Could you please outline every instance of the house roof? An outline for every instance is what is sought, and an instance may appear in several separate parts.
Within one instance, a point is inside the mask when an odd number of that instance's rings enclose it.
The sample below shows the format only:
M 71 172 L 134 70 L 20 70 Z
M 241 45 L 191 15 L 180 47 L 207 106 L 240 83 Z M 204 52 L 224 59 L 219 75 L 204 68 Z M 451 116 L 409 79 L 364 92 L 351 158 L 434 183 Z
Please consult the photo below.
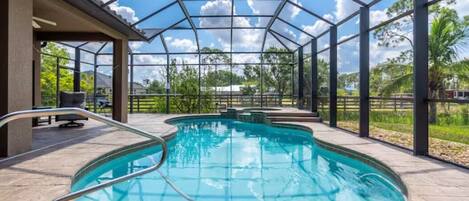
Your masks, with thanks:
M 96 75 L 96 87 L 99 88 L 112 88 L 112 76 L 107 75 L 102 73 L 97 72 Z M 86 71 L 82 73 L 92 76 L 95 73 L 92 71 Z
M 96 75 L 96 87 L 99 88 L 112 88 L 112 76 L 97 72 Z M 145 89 L 145 88 L 142 84 L 137 82 L 133 82 L 133 88 L 136 89 Z M 95 73 L 92 71 L 86 71 L 82 73 L 89 75 L 90 76 L 91 76 Z
M 145 34 L 142 30 L 138 29 L 134 26 L 124 18 L 108 7 L 103 5 L 102 1 L 94 0 L 63 0 L 66 2 L 80 10 L 95 18 L 105 24 L 109 26 L 119 32 L 129 37 L 129 40 L 148 41 L 148 39 Z

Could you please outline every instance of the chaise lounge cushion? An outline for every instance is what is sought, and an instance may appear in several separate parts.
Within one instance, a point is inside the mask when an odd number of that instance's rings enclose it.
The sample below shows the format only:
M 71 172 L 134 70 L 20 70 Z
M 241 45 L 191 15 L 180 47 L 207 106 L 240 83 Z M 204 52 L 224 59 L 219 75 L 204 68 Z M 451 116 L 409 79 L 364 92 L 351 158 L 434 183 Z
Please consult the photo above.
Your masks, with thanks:
M 60 101 L 59 108 L 75 107 L 84 109 L 85 107 L 85 93 L 83 92 L 60 92 Z M 81 115 L 59 115 L 57 116 L 56 117 L 56 121 L 68 121 L 83 120 L 87 120 L 88 118 L 80 116 Z

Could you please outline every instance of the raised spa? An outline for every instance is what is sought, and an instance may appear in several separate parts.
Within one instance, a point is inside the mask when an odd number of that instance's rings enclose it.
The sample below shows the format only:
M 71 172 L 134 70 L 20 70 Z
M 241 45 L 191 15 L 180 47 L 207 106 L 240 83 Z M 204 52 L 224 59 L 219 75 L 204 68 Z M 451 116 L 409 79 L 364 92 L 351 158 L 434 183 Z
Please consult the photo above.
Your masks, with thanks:
M 316 142 L 309 132 L 299 129 L 275 127 L 263 124 L 254 124 L 225 119 L 207 119 L 184 119 L 173 122 L 179 128 L 176 137 L 168 142 L 169 148 L 168 160 L 159 170 L 82 197 L 80 200 L 157 200 L 176 201 L 185 199 L 166 183 L 162 175 L 171 180 L 178 188 L 194 200 L 345 200 L 349 201 L 362 200 L 390 200 L 395 201 L 406 200 L 398 182 L 394 180 L 390 173 L 379 170 L 356 159 L 325 149 Z M 74 191 L 145 168 L 157 162 L 160 156 L 160 147 L 153 146 L 109 160 L 84 173 L 74 183 L 72 190 Z

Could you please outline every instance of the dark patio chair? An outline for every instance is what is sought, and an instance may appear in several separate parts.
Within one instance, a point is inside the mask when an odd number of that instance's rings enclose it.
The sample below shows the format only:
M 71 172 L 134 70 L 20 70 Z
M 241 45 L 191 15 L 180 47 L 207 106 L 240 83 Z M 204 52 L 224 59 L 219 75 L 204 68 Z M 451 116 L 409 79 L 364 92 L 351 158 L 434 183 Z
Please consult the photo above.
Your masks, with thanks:
M 71 107 L 75 107 L 85 109 L 85 93 L 83 92 L 60 92 L 60 102 L 59 107 L 62 108 Z M 63 128 L 68 127 L 80 127 L 84 126 L 84 124 L 75 121 L 84 120 L 88 120 L 88 118 L 80 116 L 81 115 L 76 115 L 70 114 L 72 115 L 57 115 L 56 118 L 56 122 L 61 121 L 68 121 L 68 123 L 62 124 L 59 127 Z

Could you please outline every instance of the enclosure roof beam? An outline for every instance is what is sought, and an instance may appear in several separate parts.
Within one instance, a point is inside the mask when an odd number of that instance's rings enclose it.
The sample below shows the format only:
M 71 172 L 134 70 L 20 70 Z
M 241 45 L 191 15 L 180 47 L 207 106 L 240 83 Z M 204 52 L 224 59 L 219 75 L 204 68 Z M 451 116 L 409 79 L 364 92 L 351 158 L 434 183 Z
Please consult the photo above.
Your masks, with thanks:
M 194 18 L 214 18 L 227 17 L 231 17 L 231 15 L 192 15 L 189 17 Z M 269 18 L 273 17 L 273 15 L 269 15 L 255 14 L 240 14 L 233 17 L 269 17 Z
M 105 7 L 117 1 L 118 0 L 110 0 L 107 2 L 102 4 L 101 7 Z
M 283 43 L 278 37 L 278 36 L 275 35 L 271 33 L 268 34 L 270 34 L 285 48 L 290 52 L 291 52 L 290 48 Z
M 83 47 L 83 46 L 88 44 L 90 42 L 86 42 L 77 46 L 76 47 L 76 48 L 80 48 Z
M 382 1 L 383 0 L 374 0 L 368 4 L 367 7 L 371 7 L 376 4 Z
M 52 41 L 55 43 L 66 46 L 72 48 L 77 48 L 77 47 L 60 41 Z M 80 50 L 91 54 L 95 54 L 96 53 L 85 49 L 79 48 L 77 49 L 81 49 Z
M 195 35 L 195 38 L 197 46 L 198 52 L 202 51 L 200 49 L 200 48 L 198 35 L 196 27 L 185 5 L 183 1 L 184 0 L 177 0 L 177 1 L 183 12 L 186 18 L 190 24 L 193 31 Z
M 97 54 L 99 54 L 104 48 L 108 43 L 109 42 L 105 42 L 98 50 L 96 53 Z
M 154 16 L 168 8 L 177 3 L 177 1 L 175 1 L 173 2 L 150 14 L 149 14 L 136 22 L 131 25 L 131 26 L 135 26 L 140 23 Z
M 362 6 L 362 7 L 366 7 L 368 5 L 360 0 L 351 0 L 354 2 Z
M 264 52 L 266 39 L 267 37 L 268 31 L 272 26 L 274 22 L 281 12 L 285 6 L 288 0 L 282 0 L 282 1 L 278 6 L 273 16 L 269 21 L 265 30 L 264 36 L 263 38 L 262 47 L 261 51 Z
M 160 39 L 164 48 L 165 51 L 168 55 L 169 52 L 166 42 L 164 38 L 163 34 L 164 33 L 160 34 Z
M 331 25 L 335 25 L 334 23 L 313 12 L 307 9 L 302 6 L 298 5 L 298 4 L 293 2 L 289 0 L 287 0 L 288 2 L 289 3 L 294 6 L 302 10 L 311 15 L 316 16 L 314 17 L 318 18 L 323 21 Z
M 234 0 L 231 0 L 231 16 L 230 33 L 230 53 L 232 53 L 233 49 L 233 31 L 234 19 L 233 14 L 234 16 Z M 230 54 L 230 59 L 232 64 L 232 54 Z
M 263 52 L 259 51 L 234 51 L 231 53 L 235 54 L 259 54 Z M 145 53 L 139 52 L 135 52 L 134 55 L 163 55 L 167 53 L 161 52 Z M 200 54 L 197 52 L 171 52 L 168 54 L 173 55 L 181 55 L 181 54 L 185 55 L 196 54 Z M 217 53 L 211 52 L 200 52 L 201 55 L 208 54 L 228 54 L 231 52 L 226 51 L 226 52 L 221 51 L 223 52 L 215 52 Z M 277 51 L 275 52 L 270 52 L 268 53 L 285 54 L 289 54 L 292 52 L 287 52 Z M 111 53 L 102 53 L 102 55 L 111 55 Z
M 298 46 L 301 47 L 302 45 L 291 39 L 271 29 L 269 31 L 274 34 L 276 34 L 281 37 Z
M 153 40 L 156 37 L 162 33 L 170 29 L 171 29 L 181 23 L 187 19 L 185 18 L 182 19 L 166 28 L 158 32 L 149 38 L 149 41 Z
M 230 28 L 231 27 L 196 27 L 196 30 L 229 30 Z M 236 30 L 237 29 L 246 29 L 244 30 L 251 29 L 261 29 L 263 30 L 267 28 L 265 27 L 232 27 L 232 29 Z M 186 27 L 175 27 L 171 29 L 174 30 L 193 30 L 192 28 Z
M 306 35 L 308 35 L 308 36 L 313 38 L 316 39 L 316 37 L 312 35 L 300 28 L 287 21 L 282 19 L 283 18 L 278 17 L 277 19 L 281 21 L 290 26 Z

